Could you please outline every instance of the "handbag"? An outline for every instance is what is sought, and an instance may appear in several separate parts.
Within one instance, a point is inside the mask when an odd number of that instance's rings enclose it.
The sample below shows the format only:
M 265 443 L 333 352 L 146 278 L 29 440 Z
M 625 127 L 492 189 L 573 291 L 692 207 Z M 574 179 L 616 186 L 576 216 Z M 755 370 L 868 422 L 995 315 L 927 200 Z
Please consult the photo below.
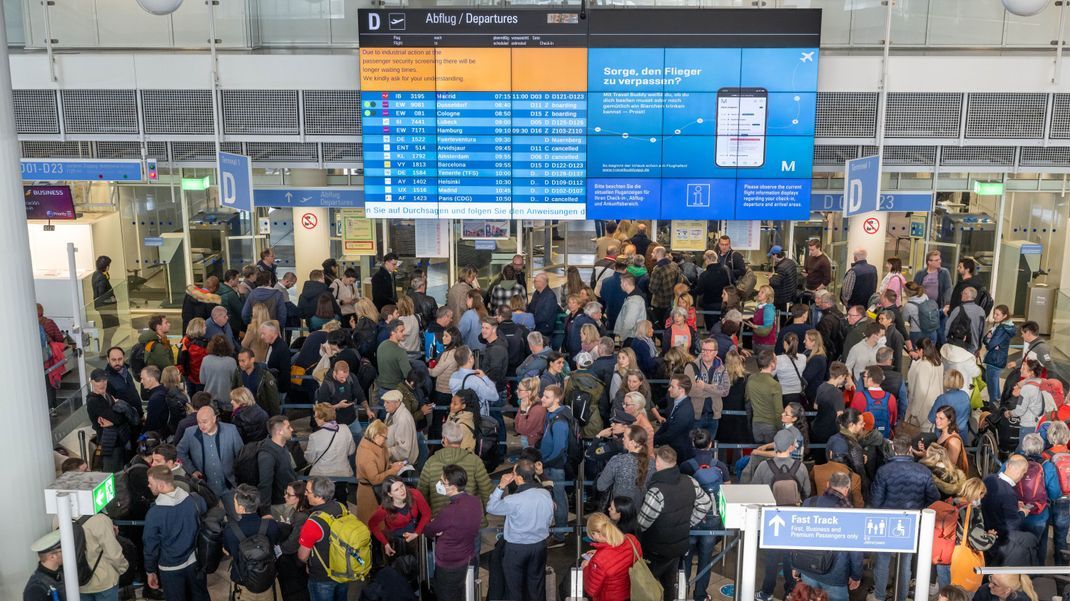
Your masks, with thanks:
M 966 514 L 966 526 L 963 533 L 962 539 L 953 551 L 950 568 L 951 574 L 951 584 L 959 586 L 971 594 L 975 592 L 980 588 L 982 581 L 982 576 L 976 572 L 976 568 L 981 568 L 985 566 L 985 560 L 983 554 L 971 548 L 968 542 L 968 533 L 970 529 L 972 505 L 967 507 Z
M 627 539 L 633 550 L 633 564 L 628 570 L 630 585 L 630 600 L 635 601 L 659 601 L 663 599 L 664 590 L 661 584 L 653 575 L 648 565 L 640 556 L 633 541 Z
M 970 402 L 971 409 L 979 409 L 983 407 L 985 400 L 983 393 L 987 386 L 983 376 L 980 374 L 973 378 L 971 383 Z M 982 374 L 984 370 L 982 369 Z

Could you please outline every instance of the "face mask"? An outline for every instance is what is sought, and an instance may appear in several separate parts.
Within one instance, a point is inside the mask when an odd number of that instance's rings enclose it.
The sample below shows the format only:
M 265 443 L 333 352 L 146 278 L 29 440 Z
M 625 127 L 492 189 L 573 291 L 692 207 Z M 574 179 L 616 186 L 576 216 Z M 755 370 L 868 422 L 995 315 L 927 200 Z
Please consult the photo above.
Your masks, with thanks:
M 442 496 L 447 496 L 447 492 L 444 484 L 441 480 L 436 482 L 435 489 L 438 494 Z
M 884 346 L 886 346 L 887 342 L 887 338 L 883 336 L 878 339 L 878 345 L 877 343 L 878 348 Z

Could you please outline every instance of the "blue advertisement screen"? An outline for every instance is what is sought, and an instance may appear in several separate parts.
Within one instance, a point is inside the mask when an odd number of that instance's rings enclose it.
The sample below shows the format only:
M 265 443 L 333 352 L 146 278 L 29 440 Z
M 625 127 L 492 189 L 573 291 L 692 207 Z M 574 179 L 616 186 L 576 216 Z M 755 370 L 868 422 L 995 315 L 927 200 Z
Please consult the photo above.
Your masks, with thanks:
M 529 11 L 379 10 L 361 12 L 361 92 L 367 209 L 369 217 L 541 219 L 805 219 L 809 217 L 819 52 L 820 10 L 597 10 L 581 21 L 575 12 Z

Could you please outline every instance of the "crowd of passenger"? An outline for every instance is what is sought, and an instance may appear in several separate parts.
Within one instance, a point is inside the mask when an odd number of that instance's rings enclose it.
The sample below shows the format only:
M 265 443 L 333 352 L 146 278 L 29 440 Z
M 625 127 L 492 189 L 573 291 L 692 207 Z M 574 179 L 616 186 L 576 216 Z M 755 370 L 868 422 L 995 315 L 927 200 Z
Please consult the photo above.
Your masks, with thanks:
M 910 280 L 897 257 L 875 267 L 860 250 L 832 292 L 833 269 L 818 240 L 810 240 L 803 266 L 774 245 L 767 285 L 723 235 L 698 263 L 651 240 L 644 228 L 609 222 L 596 242 L 597 262 L 587 278 L 570 267 L 559 290 L 518 256 L 484 287 L 466 267 L 441 300 L 427 294 L 427 276 L 418 269 L 399 282 L 397 255 L 384 255 L 364 295 L 355 270 L 330 259 L 311 273 L 292 303 L 293 273 L 280 277 L 270 249 L 258 263 L 187 288 L 179 332 L 165 315 L 154 315 L 131 349 L 108 348 L 105 367 L 91 372 L 87 410 L 94 433 L 94 456 L 66 461 L 62 469 L 115 472 L 117 499 L 102 513 L 80 522 L 84 554 L 63 558 L 54 532 L 34 545 L 41 562 L 26 588 L 26 601 L 63 598 L 61 561 L 78 561 L 82 598 L 107 600 L 129 595 L 132 582 L 144 583 L 145 598 L 209 599 L 206 578 L 229 555 L 232 592 L 238 599 L 399 599 L 463 600 L 467 569 L 488 554 L 489 599 L 541 600 L 565 577 L 547 569 L 548 551 L 573 541 L 574 514 L 584 514 L 583 591 L 593 601 L 675 597 L 681 568 L 694 601 L 710 599 L 711 560 L 722 537 L 705 533 L 723 528 L 718 505 L 722 484 L 765 484 L 780 506 L 937 510 L 933 558 L 881 553 L 764 550 L 757 599 L 848 600 L 870 572 L 867 601 L 906 600 L 915 560 L 935 564 L 933 582 L 918 587 L 933 600 L 1038 601 L 1028 575 L 976 576 L 974 566 L 1068 565 L 1070 454 L 1062 380 L 1034 321 L 1017 325 L 974 276 L 974 262 L 964 257 L 954 279 L 935 250 Z M 505 518 L 492 549 L 482 548 L 489 515 Z M 978 447 L 983 439 L 999 441 L 990 462 Z M 433 552 L 421 579 L 421 538 Z M 1009 360 L 1019 336 L 1024 343 L 1020 360 Z M 575 486 L 587 489 L 579 508 Z

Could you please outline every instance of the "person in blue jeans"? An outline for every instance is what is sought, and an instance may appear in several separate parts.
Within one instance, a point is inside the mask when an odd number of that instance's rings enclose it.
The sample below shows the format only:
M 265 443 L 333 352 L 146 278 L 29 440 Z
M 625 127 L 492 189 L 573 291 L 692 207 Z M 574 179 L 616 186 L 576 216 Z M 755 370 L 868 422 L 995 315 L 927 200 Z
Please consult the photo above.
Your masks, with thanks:
M 348 511 L 334 499 L 335 486 L 331 480 L 322 476 L 314 476 L 309 478 L 305 493 L 311 509 L 311 514 L 302 527 L 299 537 L 298 559 L 308 566 L 308 588 L 311 601 L 347 601 L 349 582 L 336 582 L 329 577 L 324 563 L 330 552 L 330 525 L 320 516 L 324 514 L 336 518 L 340 517 Z
M 717 512 L 717 501 L 721 485 L 729 480 L 728 466 L 717 459 L 716 452 L 713 448 L 713 437 L 708 430 L 698 426 L 690 434 L 695 456 L 680 465 L 681 472 L 692 477 L 710 497 L 712 501 L 712 510 L 691 530 L 721 530 L 723 521 Z M 689 576 L 692 572 L 693 560 L 697 558 L 697 564 L 694 568 L 694 601 L 706 601 L 710 598 L 707 592 L 713 565 L 711 561 L 718 537 L 711 535 L 690 535 L 689 540 L 689 549 L 684 558 L 683 566 Z
M 563 389 L 557 385 L 548 385 L 544 389 L 541 401 L 546 413 L 546 425 L 540 447 L 543 459 L 544 477 L 553 483 L 552 494 L 554 502 L 554 528 L 568 527 L 568 501 L 566 489 L 567 478 L 565 469 L 568 459 L 568 449 L 569 439 L 575 427 L 571 409 L 562 405 Z M 564 546 L 565 537 L 561 534 L 555 532 L 551 536 L 549 548 Z
M 994 325 L 984 336 L 983 341 L 986 351 L 983 359 L 984 371 L 984 379 L 991 403 L 998 405 L 1001 398 L 1000 374 L 1007 364 L 1009 351 L 1012 339 L 1017 336 L 1017 329 L 1010 320 L 1009 309 L 1006 305 L 998 305 L 993 310 L 993 317 Z
M 1070 449 L 1066 446 L 1070 440 L 1070 429 L 1064 422 L 1056 421 L 1048 427 L 1047 436 L 1050 447 L 1046 452 L 1047 460 L 1042 464 L 1045 477 L 1045 485 L 1048 495 L 1052 527 L 1054 531 L 1054 564 L 1063 566 L 1070 565 L 1070 554 L 1068 550 L 1067 538 L 1070 533 Z
M 830 558 L 829 569 L 820 574 L 815 571 L 810 571 L 805 565 L 793 564 L 797 576 L 804 584 L 827 591 L 829 601 L 849 601 L 850 592 L 859 587 L 862 576 L 862 563 L 863 557 L 861 552 L 829 552 Z M 830 476 L 827 490 L 819 496 L 811 497 L 804 502 L 804 507 L 839 508 L 853 508 L 849 498 L 851 486 L 851 478 L 848 473 L 836 472 Z

